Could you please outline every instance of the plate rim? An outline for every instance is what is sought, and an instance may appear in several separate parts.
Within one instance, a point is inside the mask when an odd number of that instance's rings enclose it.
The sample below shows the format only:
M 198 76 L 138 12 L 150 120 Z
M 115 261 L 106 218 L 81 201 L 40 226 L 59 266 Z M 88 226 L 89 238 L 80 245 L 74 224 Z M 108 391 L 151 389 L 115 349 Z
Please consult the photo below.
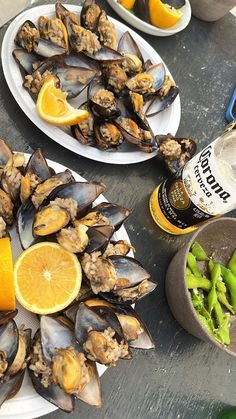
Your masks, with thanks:
M 0 410 L 0 418 L 7 419 L 31 419 L 38 418 L 59 409 L 56 406 L 48 402 L 36 393 L 27 396 L 27 395 L 16 400 L 13 398 L 7 401 L 3 405 Z M 56 161 L 46 158 L 48 164 L 58 173 L 68 169 L 71 171 L 76 181 L 83 182 L 90 182 L 88 180 L 75 171 Z M 122 225 L 120 229 L 113 234 L 118 234 L 118 239 L 122 239 L 127 241 L 131 244 L 130 239 L 125 227 Z M 99 376 L 103 375 L 108 368 L 102 365 L 97 364 L 99 371 Z M 103 193 L 94 201 L 108 202 Z M 33 153 L 24 152 L 25 160 L 25 165 Z M 26 406 L 28 401 L 31 407 L 30 410 L 22 412 L 22 405 Z M 37 403 L 37 400 L 39 404 L 41 399 L 41 404 L 37 409 L 32 409 L 32 406 Z M 14 404 L 16 405 L 17 414 L 15 411 L 8 414 Z M 134 253 L 131 248 L 130 254 L 128 254 L 132 257 L 134 257 Z M 18 151 L 12 151 L 15 153 Z M 21 404 L 21 410 L 19 408 Z
M 60 128 L 49 124 L 41 120 L 36 111 L 36 107 L 32 108 L 29 107 L 28 98 L 29 94 L 24 89 L 20 90 L 14 82 L 14 72 L 16 68 L 20 71 L 16 63 L 12 73 L 11 66 L 13 58 L 9 54 L 8 46 L 12 41 L 12 34 L 13 28 L 17 27 L 25 19 L 30 19 L 31 12 L 36 10 L 40 14 L 41 10 L 45 15 L 45 8 L 50 12 L 54 12 L 54 4 L 46 4 L 25 10 L 14 19 L 9 26 L 3 38 L 1 53 L 2 66 L 5 79 L 12 94 L 18 105 L 35 126 L 55 142 L 64 147 L 77 154 L 99 162 L 115 164 L 133 164 L 148 160 L 154 157 L 157 153 L 156 151 L 152 153 L 147 153 L 137 150 L 125 152 L 118 152 L 120 151 L 110 152 L 102 151 L 94 148 L 82 145 L 62 131 Z M 181 117 L 181 111 L 180 98 L 179 94 L 172 106 L 166 110 L 169 114 L 169 120 L 168 131 L 175 135 L 179 126 Z M 163 62 L 166 68 L 168 73 L 170 73 L 167 67 L 162 59 L 152 46 L 133 30 L 126 25 L 113 18 L 109 18 L 123 31 L 129 30 L 132 35 L 139 42 L 145 45 L 152 54 L 158 56 L 155 58 Z M 72 11 L 80 12 L 81 6 L 66 4 Z M 28 94 L 26 101 L 23 96 L 26 92 Z M 74 149 L 75 144 L 79 147 L 79 151 Z M 66 142 L 69 136 L 71 143 Z
M 191 19 L 191 13 L 192 15 L 190 0 L 185 0 L 186 4 L 182 7 L 186 7 L 186 22 L 182 24 L 183 25 L 174 29 L 169 28 L 165 29 L 159 28 L 147 22 L 143 21 L 138 17 L 135 14 L 131 13 L 120 4 L 119 4 L 117 0 L 107 0 L 108 3 L 113 10 L 121 17 L 127 22 L 134 27 L 137 28 L 136 24 L 140 26 L 139 30 L 145 33 L 150 34 L 154 36 L 165 37 L 171 36 L 180 32 L 185 29 L 188 25 Z

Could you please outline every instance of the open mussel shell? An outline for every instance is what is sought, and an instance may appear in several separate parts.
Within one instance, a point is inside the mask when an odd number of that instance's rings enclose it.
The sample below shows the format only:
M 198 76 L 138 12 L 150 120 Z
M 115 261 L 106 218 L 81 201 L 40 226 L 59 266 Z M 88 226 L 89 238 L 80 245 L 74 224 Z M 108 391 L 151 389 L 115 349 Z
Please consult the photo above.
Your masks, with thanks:
M 72 135 L 82 144 L 91 144 L 91 146 L 94 142 L 94 138 L 93 137 L 94 133 L 93 129 L 94 125 L 94 116 L 89 106 L 88 102 L 85 102 L 79 106 L 79 109 L 85 110 L 87 111 L 89 115 L 86 121 L 82 122 L 82 126 L 84 127 L 85 131 L 85 132 L 81 129 L 81 125 L 80 124 L 72 125 L 71 128 Z
M 4 140 L 0 139 L 0 167 L 4 167 L 7 163 L 8 161 L 12 156 L 13 155 L 12 152 L 8 146 L 5 142 Z
M 25 368 L 18 371 L 15 375 L 11 376 L 10 376 L 8 380 L 3 382 L 0 386 L 0 407 L 7 400 L 12 398 L 17 394 L 21 387 L 24 377 L 25 372 Z
M 105 90 L 110 94 L 114 96 L 113 93 L 107 90 L 106 89 L 105 80 L 104 82 L 103 78 L 98 77 L 93 79 L 88 88 L 88 97 L 89 105 L 92 111 L 96 116 L 101 117 L 107 119 L 112 119 L 117 118 L 120 114 L 120 110 L 117 108 L 116 103 L 115 96 L 114 99 L 114 106 L 110 107 L 106 107 L 94 101 L 94 97 L 100 90 L 103 91 Z
M 34 69 L 34 65 L 42 60 L 42 57 L 34 53 L 30 53 L 25 50 L 21 48 L 18 48 L 13 50 L 12 54 L 14 58 L 23 70 L 28 74 L 29 74 L 33 73 Z
M 117 51 L 124 54 L 131 54 L 135 56 L 140 60 L 142 65 L 138 72 L 141 72 L 144 67 L 144 62 L 142 54 L 136 42 L 132 36 L 127 30 L 122 36 L 119 41 Z
M 0 327 L 0 351 L 6 354 L 6 359 L 8 366 L 9 367 L 13 362 L 17 353 L 18 347 L 19 338 L 18 329 L 14 320 L 10 319 L 7 323 L 5 323 L 1 326 Z
M 168 94 L 161 99 L 160 97 L 156 96 L 154 97 L 148 106 L 146 112 L 146 117 L 151 117 L 156 115 L 168 108 L 170 107 L 178 95 L 179 93 L 179 88 L 176 86 L 172 86 L 169 91 Z
M 145 280 L 150 278 L 150 274 L 146 271 L 138 261 L 133 258 L 125 256 L 123 256 L 125 257 L 113 255 L 115 256 L 110 256 L 109 258 L 112 262 L 116 270 L 117 277 L 121 279 L 123 278 L 127 279 L 128 283 L 124 286 L 126 287 L 130 287 L 129 286 L 135 285 Z M 119 288 L 119 284 L 118 287 L 116 288 Z M 123 286 L 120 287 L 123 288 Z
M 107 225 L 103 225 L 105 226 L 90 227 L 87 232 L 87 234 L 89 238 L 89 243 L 85 250 L 87 254 L 88 253 L 90 253 L 100 250 L 98 251 L 104 252 L 113 234 L 114 230 L 113 226 Z
M 197 147 L 195 141 L 188 138 L 176 138 L 169 134 L 167 135 L 157 135 L 156 137 L 159 147 L 159 155 L 164 159 L 165 165 L 168 171 L 172 174 L 176 175 L 183 166 L 193 157 L 196 152 Z M 175 149 L 177 154 L 170 155 L 170 150 L 172 146 L 174 151 Z M 168 153 L 169 154 L 165 155 L 165 144 L 166 144 Z
M 163 63 L 159 63 L 151 66 L 146 70 L 146 73 L 152 75 L 154 79 L 154 89 L 156 93 L 159 89 L 160 89 L 164 82 L 166 72 L 165 67 Z
M 12 319 L 17 315 L 18 311 L 17 308 L 16 310 L 8 311 L 0 311 L 0 326 Z
M 46 39 L 40 38 L 36 45 L 35 43 L 34 50 L 34 52 L 39 55 L 46 58 L 49 58 L 54 56 L 57 55 L 65 54 L 66 52 L 67 51 L 63 48 L 59 46 L 54 44 Z
M 48 190 L 49 184 L 52 184 L 52 189 L 55 188 L 55 185 L 58 185 L 58 178 L 62 184 L 66 184 L 74 180 L 72 175 L 70 171 L 66 170 L 65 172 L 59 173 L 53 176 L 46 179 L 38 185 L 31 196 L 25 201 L 21 205 L 17 213 L 17 228 L 20 241 L 23 248 L 24 249 L 44 239 L 39 237 L 35 238 L 33 234 L 33 226 L 35 218 L 36 210 L 34 203 L 34 193 L 36 193 L 38 187 L 42 188 L 47 182 L 48 187 L 44 189 Z
M 109 222 L 109 224 L 115 228 L 115 230 L 118 230 L 126 219 L 128 218 L 132 211 L 128 209 L 117 204 L 115 204 L 107 202 L 102 202 L 94 207 L 92 211 L 97 211 L 107 218 Z
M 162 2 L 169 5 L 170 6 L 175 8 L 176 9 L 182 8 L 185 5 L 186 1 L 184 0 L 163 0 Z
M 74 23 L 78 24 L 79 22 L 77 15 L 75 13 L 71 12 L 67 9 L 61 3 L 57 1 L 55 5 L 55 9 L 57 18 L 61 19 L 63 21 L 64 25 L 67 18 L 68 18 Z
M 95 71 L 96 71 L 97 76 L 101 75 L 101 71 L 99 63 L 92 59 L 86 56 L 82 53 L 75 53 L 71 52 L 68 56 L 68 54 L 61 55 L 60 57 L 63 58 L 64 63 L 68 66 L 77 67 L 81 67 L 91 69 Z
M 118 52 L 108 47 L 102 46 L 102 48 L 100 49 L 92 55 L 87 52 L 83 52 L 85 55 L 94 60 L 97 61 L 102 64 L 117 64 L 121 63 L 124 59 L 124 57 Z
M 35 44 L 38 42 L 39 38 L 39 33 L 35 25 L 32 21 L 28 20 L 26 20 L 20 27 L 18 30 L 14 42 L 19 46 L 25 49 L 29 52 L 35 51 L 34 50 Z M 27 33 L 30 31 L 26 30 L 25 32 L 25 28 L 30 28 L 31 33 Z
M 72 198 L 77 202 L 78 206 L 77 216 L 81 215 L 91 205 L 93 201 L 95 201 L 98 196 L 106 190 L 106 188 L 104 184 L 97 182 L 72 182 L 66 185 L 61 185 L 54 189 L 48 197 L 44 204 L 46 205 L 51 201 L 57 198 L 63 198 L 61 199 Z
M 98 20 L 100 15 L 101 11 L 100 7 L 97 5 L 96 0 L 85 0 L 83 4 L 83 5 L 80 16 L 81 26 L 93 32 L 97 29 Z
M 87 368 L 88 366 L 89 372 L 90 380 L 89 382 L 82 391 L 78 394 L 76 394 L 76 398 L 92 406 L 97 407 L 101 407 L 102 401 L 101 390 L 101 386 L 96 364 L 95 362 L 87 360 L 86 363 Z
M 52 176 L 51 170 L 48 165 L 46 160 L 40 148 L 39 148 L 34 151 L 29 160 L 24 171 L 24 174 L 28 174 L 27 173 L 36 175 L 43 181 L 47 179 Z
M 68 328 L 68 327 L 64 325 L 55 318 L 48 316 L 41 316 L 40 321 L 40 329 L 41 343 L 44 357 L 49 363 L 52 362 L 53 356 L 56 349 L 69 347 L 72 346 L 76 346 L 76 343 L 73 331 Z
M 79 95 L 88 85 L 96 75 L 96 71 L 92 69 L 84 68 L 80 67 L 64 66 L 66 67 L 57 67 L 53 68 L 53 72 L 58 78 L 60 80 L 61 90 L 67 92 L 68 94 L 67 98 L 70 99 L 75 97 Z

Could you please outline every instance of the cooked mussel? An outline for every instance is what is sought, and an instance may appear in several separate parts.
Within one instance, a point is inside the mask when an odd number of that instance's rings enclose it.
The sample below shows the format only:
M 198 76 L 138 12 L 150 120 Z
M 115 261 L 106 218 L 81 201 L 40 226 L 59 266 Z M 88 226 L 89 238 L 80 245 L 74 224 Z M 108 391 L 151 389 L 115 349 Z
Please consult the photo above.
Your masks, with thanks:
M 80 105 L 79 109 L 87 110 L 88 114 L 88 118 L 85 120 L 81 122 L 76 125 L 71 126 L 71 131 L 74 137 L 82 144 L 91 144 L 93 143 L 93 139 L 94 131 L 93 132 L 94 126 L 94 117 L 87 102 L 81 105 Z
M 122 223 L 128 218 L 132 211 L 128 209 L 117 204 L 106 202 L 102 202 L 93 208 L 92 211 L 85 215 L 84 217 L 74 221 L 74 224 L 81 223 L 87 226 L 91 226 L 108 225 L 108 224 L 112 226 L 117 230 L 121 227 Z
M 2 217 L 0 215 L 0 238 L 8 237 L 7 236 L 7 230 L 6 223 Z
M 27 20 L 21 26 L 18 31 L 15 39 L 15 43 L 21 47 L 25 49 L 30 53 L 34 51 L 35 47 L 35 45 L 39 42 L 40 36 L 39 32 L 35 25 L 31 21 Z
M 174 82 L 174 81 L 171 80 L 170 76 L 166 75 L 165 74 L 164 83 L 160 89 L 159 89 L 151 102 L 148 106 L 146 112 L 146 116 L 149 117 L 153 116 L 161 112 L 170 107 L 170 106 L 174 101 L 178 95 L 179 93 L 179 89 Z
M 1 170 L 7 163 L 12 156 L 13 155 L 12 152 L 8 146 L 5 142 L 4 140 L 0 139 L 0 172 L 1 174 Z
M 110 148 L 119 146 L 123 141 L 123 137 L 120 130 L 119 129 L 116 125 L 111 122 L 108 122 L 104 121 L 106 122 L 95 123 L 94 128 L 95 141 L 98 148 L 104 149 L 108 149 Z
M 110 91 L 105 88 L 105 81 L 101 78 L 94 78 L 90 84 L 88 90 L 88 98 L 90 107 L 93 113 L 97 116 L 102 117 L 107 119 L 114 118 L 118 117 L 120 115 L 120 111 L 117 107 L 116 99 L 113 92 Z
M 5 191 L 0 188 L 0 216 L 3 218 L 4 222 L 10 225 L 13 223 L 13 210 L 14 206 L 12 201 L 10 197 Z
M 44 207 L 35 214 L 35 219 L 33 225 L 33 234 L 37 237 L 42 237 L 50 235 L 59 231 L 64 227 L 70 222 L 70 215 L 66 209 L 58 205 L 54 204 L 51 204 L 45 207 Z
M 97 29 L 98 19 L 100 15 L 101 11 L 100 7 L 97 5 L 96 0 L 85 0 L 83 4 L 83 5 L 80 16 L 81 24 L 84 28 L 89 30 L 93 32 Z
M 192 158 L 196 151 L 196 143 L 192 140 L 188 138 L 176 138 L 169 134 L 167 135 L 160 135 L 156 137 L 159 145 L 159 154 L 164 160 L 167 170 L 173 174 L 177 174 L 183 167 L 186 163 L 188 161 Z
M 136 42 L 127 30 L 122 36 L 119 41 L 118 48 L 118 50 L 124 57 L 125 58 L 122 64 L 122 69 L 123 67 L 124 71 L 130 75 L 142 72 L 144 68 L 144 63 L 142 54 Z
M 67 17 L 66 20 L 66 25 L 68 33 L 70 45 L 71 45 L 72 50 L 78 53 L 83 52 L 93 55 L 98 51 L 101 49 L 101 45 L 96 35 L 92 32 L 73 22 Z
M 110 21 L 109 20 L 105 11 L 103 10 L 102 10 L 98 18 L 97 25 L 97 33 L 98 33 L 101 44 L 114 50 L 116 50 L 117 45 L 116 34 L 116 29 L 114 24 Z
M 128 344 L 125 340 L 119 323 L 116 317 L 113 313 L 105 313 L 105 315 L 100 311 L 101 307 L 98 308 L 97 312 L 86 306 L 82 302 L 79 306 L 76 316 L 75 329 L 75 334 L 78 341 L 83 347 L 87 357 L 92 360 L 110 366 L 114 366 L 119 358 L 126 358 L 129 354 Z
M 106 80 L 107 86 L 108 89 L 113 91 L 116 93 L 122 92 L 122 91 L 125 87 L 128 79 L 126 73 L 123 68 L 122 68 L 117 64 L 111 64 L 109 65 L 103 65 L 102 70 L 103 75 Z
M 69 10 L 65 8 L 65 6 L 61 4 L 61 3 L 57 1 L 55 5 L 56 16 L 63 21 L 64 25 L 66 22 L 66 18 L 68 18 L 73 22 L 76 24 L 80 23 L 79 22 L 78 16 L 74 13 L 69 11 Z
M 14 202 L 16 201 L 18 197 L 20 192 L 21 180 L 22 175 L 20 169 L 23 166 L 24 162 L 24 154 L 22 153 L 16 153 L 16 154 L 12 156 L 4 167 L 2 171 L 1 178 L 1 184 L 3 189 L 9 196 L 12 200 Z
M 124 58 L 119 52 L 114 50 L 110 48 L 105 46 L 101 46 L 101 47 L 98 51 L 93 54 L 86 51 L 83 51 L 88 57 L 96 61 L 101 64 L 105 65 L 114 64 L 118 64 L 123 62 Z
M 31 330 L 29 329 L 24 330 L 24 326 L 21 326 L 18 331 L 15 321 L 11 320 L 0 327 L 0 407 L 6 400 L 15 396 L 20 389 L 23 379 L 29 353 L 31 334 Z
M 122 116 L 120 118 L 116 120 L 116 123 L 119 128 L 120 129 L 123 136 L 127 141 L 138 146 L 142 151 L 147 152 L 153 152 L 156 148 L 156 143 L 153 136 L 152 132 L 149 127 L 149 129 L 142 130 L 135 121 L 135 120 L 130 117 L 126 117 Z
M 115 255 L 125 256 L 131 251 L 129 250 L 135 251 L 134 247 L 129 243 L 125 240 L 120 240 L 116 241 L 111 241 L 108 245 L 103 255 L 106 257 L 112 256 Z
M 69 45 L 68 42 L 68 36 L 66 28 L 61 19 L 57 18 L 48 18 L 44 16 L 40 16 L 38 22 L 39 32 L 41 37 L 66 50 L 68 50 Z
M 127 81 L 126 86 L 133 92 L 138 93 L 144 95 L 148 97 L 158 91 L 162 87 L 165 80 L 165 68 L 163 64 L 164 63 L 160 63 L 149 67 L 146 72 L 140 73 L 131 78 Z
M 12 319 L 17 315 L 18 311 L 17 308 L 16 310 L 8 311 L 0 311 L 0 326 Z

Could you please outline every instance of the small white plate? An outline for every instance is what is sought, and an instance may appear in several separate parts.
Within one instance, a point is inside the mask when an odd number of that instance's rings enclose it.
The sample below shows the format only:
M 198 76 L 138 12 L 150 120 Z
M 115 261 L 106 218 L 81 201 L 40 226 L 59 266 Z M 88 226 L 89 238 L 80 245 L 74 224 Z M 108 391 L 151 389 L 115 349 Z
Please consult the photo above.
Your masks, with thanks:
M 191 19 L 191 8 L 189 0 L 186 0 L 185 5 L 180 9 L 183 13 L 182 17 L 175 25 L 168 29 L 162 29 L 154 26 L 137 17 L 135 14 L 126 9 L 120 4 L 119 4 L 117 0 L 107 0 L 108 4 L 115 10 L 118 15 L 131 25 L 137 29 L 148 34 L 161 37 L 171 36 L 181 31 L 186 28 L 189 23 Z
M 18 65 L 12 56 L 12 52 L 15 47 L 14 40 L 19 27 L 28 19 L 32 21 L 36 24 L 40 15 L 51 17 L 55 16 L 55 5 L 50 4 L 37 7 L 27 10 L 15 18 L 8 28 L 3 40 L 1 56 L 4 75 L 11 92 L 18 104 L 31 121 L 49 137 L 66 148 L 80 155 L 100 162 L 118 164 L 130 164 L 148 160 L 156 155 L 156 152 L 150 153 L 144 153 L 131 144 L 125 142 L 119 147 L 117 151 L 102 151 L 90 146 L 80 144 L 75 138 L 71 136 L 70 129 L 57 127 L 47 123 L 40 118 L 37 112 L 35 104 L 28 92 L 22 85 L 22 76 Z M 179 95 L 172 105 L 167 109 L 158 115 L 149 119 L 150 124 L 154 134 L 165 134 L 169 133 L 176 134 L 180 121 L 181 112 Z M 125 25 L 111 18 L 116 26 L 118 39 L 128 30 L 139 46 L 145 60 L 151 59 L 153 63 L 158 63 L 163 61 L 156 51 L 141 37 Z M 73 12 L 80 13 L 82 7 L 66 4 L 66 7 Z M 84 91 L 79 97 L 79 101 L 77 105 L 86 101 L 86 92 Z M 170 74 L 167 68 L 167 74 Z
M 22 386 L 20 390 L 15 397 L 5 402 L 0 409 L 0 418 L 7 419 L 31 419 L 41 417 L 57 409 L 57 407 L 47 401 L 37 394 L 32 385 L 27 370 L 26 372 Z M 26 328 L 31 328 L 33 336 L 39 326 L 37 316 L 29 312 L 18 304 L 18 313 L 15 320 L 18 325 L 24 324 Z M 22 252 L 22 250 L 17 232 L 15 226 L 10 231 L 12 249 L 13 251 L 13 259 L 15 260 Z M 116 233 L 115 231 L 113 238 L 116 240 L 125 240 L 131 242 L 123 225 Z M 67 169 L 65 166 L 47 159 L 49 166 L 53 168 L 56 173 L 62 172 Z M 85 182 L 86 180 L 75 172 L 71 171 L 76 181 Z M 98 371 L 100 376 L 104 373 L 107 368 L 104 365 L 98 364 Z M 99 196 L 95 202 L 96 204 L 107 201 L 103 195 Z M 25 154 L 26 162 L 27 162 L 30 156 L 29 154 Z M 128 256 L 134 256 L 133 252 L 131 251 Z

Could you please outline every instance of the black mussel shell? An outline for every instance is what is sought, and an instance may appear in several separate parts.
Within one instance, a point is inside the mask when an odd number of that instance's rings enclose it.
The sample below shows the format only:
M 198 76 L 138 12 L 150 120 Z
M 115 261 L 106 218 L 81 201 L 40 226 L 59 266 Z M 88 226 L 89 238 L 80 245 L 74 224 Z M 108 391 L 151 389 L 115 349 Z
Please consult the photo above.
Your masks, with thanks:
M 178 9 L 184 6 L 186 2 L 185 0 L 160 0 L 165 4 L 167 4 L 175 8 L 176 9 Z
M 11 150 L 5 142 L 4 140 L 0 139 L 0 167 L 4 167 L 7 163 L 8 161 L 12 156 L 13 155 Z
M 74 98 L 80 94 L 89 84 L 96 75 L 96 71 L 87 68 L 67 66 L 61 67 L 54 67 L 52 71 L 57 76 L 60 81 L 61 90 L 68 93 L 68 99 Z
M 150 22 L 149 9 L 149 0 L 136 0 L 134 5 L 133 10 L 136 16 L 140 18 L 142 20 L 148 23 Z
M 128 218 L 132 211 L 128 209 L 117 204 L 115 204 L 107 202 L 102 202 L 93 208 L 93 211 L 98 211 L 102 214 L 109 220 L 109 224 L 115 228 L 115 230 L 118 230 L 126 219 Z
M 10 376 L 8 380 L 3 382 L 0 386 L 0 407 L 7 400 L 11 399 L 12 398 L 17 394 L 21 387 L 24 377 L 25 372 L 25 368 L 19 371 L 14 375 Z
M 164 159 L 165 165 L 168 171 L 172 174 L 176 175 L 183 167 L 194 155 L 196 152 L 197 147 L 195 141 L 188 138 L 176 138 L 169 134 L 167 135 L 159 135 L 155 137 L 159 145 L 159 155 Z M 165 154 L 165 150 L 163 145 L 170 141 L 175 142 L 179 144 L 181 148 L 181 154 L 178 153 L 175 158 L 175 156 L 169 156 L 169 152 L 167 157 Z M 174 142 L 172 146 L 175 146 Z
M 103 47 L 94 54 L 93 55 L 86 52 L 83 52 L 85 55 L 94 60 L 97 61 L 102 64 L 108 64 L 110 63 L 117 64 L 121 63 L 124 59 L 124 57 L 118 52 L 108 47 L 102 46 Z
M 96 0 L 85 0 L 83 4 L 83 5 L 80 16 L 81 26 L 93 32 L 97 29 L 98 20 L 100 15 L 101 11 L 100 7 L 97 5 Z M 88 21 L 87 17 L 87 13 L 89 13 L 90 20 Z M 93 16 L 93 19 L 90 18 Z
M 39 63 L 41 62 L 43 58 L 38 55 L 34 53 L 30 53 L 25 50 L 21 48 L 18 48 L 13 50 L 12 54 L 14 58 L 23 70 L 28 74 L 32 74 L 34 70 L 34 64 Z
M 11 365 L 15 358 L 18 349 L 18 345 L 19 339 L 18 329 L 14 320 L 10 319 L 7 323 L 2 324 L 0 327 L 0 349 L 1 351 L 6 353 L 6 360 L 8 364 L 8 368 Z
M 57 1 L 55 5 L 55 9 L 57 18 L 61 19 L 65 25 L 66 21 L 66 19 L 69 18 L 71 22 L 76 23 L 74 24 L 79 24 L 79 21 L 77 16 L 75 13 L 71 12 L 67 9 L 61 3 Z
M 51 177 L 51 170 L 48 165 L 46 160 L 40 148 L 39 148 L 34 151 L 29 160 L 27 164 L 25 169 L 24 174 L 31 173 L 29 174 L 34 174 L 40 178 L 43 181 Z
M 23 48 L 28 50 L 28 52 L 32 52 L 33 49 L 34 51 L 35 43 L 36 42 L 37 42 L 39 38 L 39 33 L 36 27 L 32 21 L 28 20 L 26 20 L 20 27 L 17 32 L 14 42 L 19 46 Z M 31 28 L 36 30 L 35 32 L 35 36 L 29 36 L 24 39 L 23 38 L 21 35 L 22 29 L 26 26 L 24 25 L 28 25 Z
M 125 278 L 129 280 L 129 286 L 135 285 L 141 282 L 146 279 L 150 279 L 150 274 L 144 269 L 140 262 L 139 262 L 133 258 L 126 256 L 118 256 L 114 255 L 109 257 L 115 267 L 118 279 L 121 278 Z
M 144 62 L 142 54 L 136 42 L 133 37 L 132 37 L 128 31 L 126 31 L 122 36 L 119 41 L 118 46 L 118 52 L 123 53 L 121 52 L 125 52 L 130 53 L 135 55 L 139 58 L 143 65 L 144 65 Z
M 104 252 L 114 232 L 114 228 L 109 225 L 106 225 L 102 226 L 90 227 L 87 232 L 87 234 L 89 238 L 89 243 L 87 247 L 86 248 L 86 253 L 91 253 L 97 251 L 99 251 Z
M 62 410 L 69 413 L 73 411 L 74 409 L 74 399 L 71 395 L 64 392 L 58 385 L 54 384 L 49 385 L 46 389 L 42 384 L 40 380 L 40 377 L 35 375 L 33 371 L 29 368 L 29 374 L 33 385 L 37 393 L 44 398 L 44 399 L 53 404 Z
M 97 182 L 72 182 L 66 185 L 61 185 L 55 188 L 51 193 L 43 204 L 46 205 L 51 201 L 58 197 L 64 199 L 71 198 L 77 201 L 78 207 L 77 215 L 79 216 L 82 213 L 88 208 L 89 208 L 93 201 L 95 201 L 98 196 L 106 190 L 106 188 L 104 184 Z
M 153 64 L 151 60 L 149 58 L 146 62 L 145 60 L 144 67 L 145 71 L 147 71 Z
M 112 119 L 116 118 L 120 115 L 120 111 L 117 107 L 117 104 L 112 108 L 105 107 L 99 104 L 93 100 L 94 95 L 100 90 L 107 90 L 105 82 L 102 77 L 98 77 L 93 79 L 88 88 L 88 97 L 89 105 L 94 115 L 107 119 Z
M 46 58 L 49 58 L 54 56 L 57 55 L 65 54 L 66 52 L 67 51 L 63 48 L 59 46 L 54 44 L 46 39 L 40 38 L 37 44 L 35 44 L 34 48 L 34 52 L 39 55 Z
M 160 64 L 155 64 L 149 67 L 146 71 L 146 73 L 152 75 L 154 79 L 154 89 L 156 93 L 162 86 L 164 82 L 166 72 L 165 67 L 163 63 L 158 63 Z
M 121 289 L 121 293 L 119 289 L 114 290 L 111 292 L 107 293 L 101 292 L 100 294 L 102 298 L 113 304 L 117 305 L 128 306 L 143 298 L 153 291 L 154 291 L 157 285 L 157 284 L 149 280 L 145 280 L 140 283 L 136 285 L 130 287 L 124 288 Z M 147 287 L 146 291 L 141 294 L 138 291 L 139 287 L 145 282 L 146 282 Z M 126 297 L 122 296 L 123 290 L 126 294 Z
M 87 366 L 89 370 L 90 380 L 83 390 L 83 391 L 76 395 L 76 398 L 90 405 L 97 407 L 101 407 L 102 402 L 101 391 L 101 385 L 97 369 L 96 363 L 92 361 L 88 360 L 86 362 L 86 366 Z
M 16 310 L 8 311 L 0 311 L 0 326 L 12 319 L 17 315 L 18 311 L 17 308 Z
M 76 67 L 81 67 L 91 69 L 97 72 L 97 76 L 101 75 L 100 65 L 94 60 L 93 60 L 86 56 L 82 53 L 72 53 L 72 51 L 69 55 L 67 54 L 61 56 L 59 56 L 63 58 L 65 64 L 69 66 Z
M 88 144 L 91 145 L 94 143 L 94 138 L 93 133 L 87 137 L 87 136 L 85 137 L 81 129 L 79 124 L 77 124 L 71 126 L 71 130 L 73 137 L 77 139 L 81 144 L 86 145 Z M 94 117 L 87 101 L 79 106 L 79 109 L 83 109 L 88 111 L 86 112 L 89 112 L 90 116 L 88 116 L 94 119 Z
M 73 331 L 68 328 L 68 327 L 64 325 L 55 318 L 48 316 L 41 316 L 40 321 L 40 329 L 41 343 L 44 356 L 49 364 L 52 360 L 55 350 L 72 346 L 75 347 L 76 343 Z
M 167 95 L 163 97 L 163 99 L 157 96 L 155 96 L 149 105 L 146 111 L 146 117 L 150 117 L 154 116 L 168 108 L 169 108 L 179 94 L 179 88 L 176 86 L 172 86 L 169 91 Z

